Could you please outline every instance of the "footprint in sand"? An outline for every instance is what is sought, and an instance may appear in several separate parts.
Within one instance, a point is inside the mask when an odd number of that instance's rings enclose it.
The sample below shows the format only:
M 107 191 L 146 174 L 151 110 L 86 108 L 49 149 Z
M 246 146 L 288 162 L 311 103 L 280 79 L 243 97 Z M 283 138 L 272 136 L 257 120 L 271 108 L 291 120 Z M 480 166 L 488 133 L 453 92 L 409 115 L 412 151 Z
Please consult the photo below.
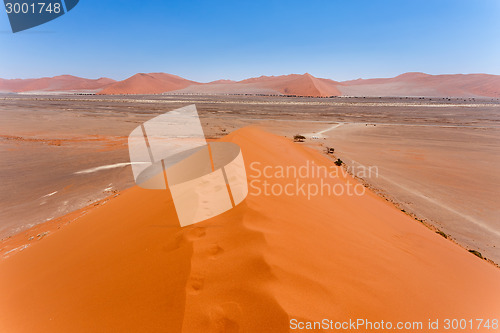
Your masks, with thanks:
M 242 311 L 241 307 L 238 303 L 234 302 L 229 302 L 218 305 L 211 309 L 210 313 L 210 317 L 212 325 L 215 331 L 220 332 L 235 333 L 240 331 L 240 327 L 239 323 L 242 318 Z
M 187 284 L 187 293 L 191 295 L 198 295 L 202 290 L 204 285 L 204 281 L 203 277 L 199 276 L 191 276 Z
M 176 250 L 180 248 L 184 245 L 185 240 L 182 234 L 178 233 L 180 234 L 177 235 L 172 239 L 167 242 L 162 246 L 162 250 L 165 252 L 171 252 Z
M 224 249 L 217 244 L 211 244 L 207 251 L 209 256 L 209 258 L 214 260 L 224 253 Z
M 186 239 L 191 240 L 191 241 L 194 240 L 204 237 L 206 234 L 206 228 L 204 227 L 196 227 L 191 229 L 186 232 Z

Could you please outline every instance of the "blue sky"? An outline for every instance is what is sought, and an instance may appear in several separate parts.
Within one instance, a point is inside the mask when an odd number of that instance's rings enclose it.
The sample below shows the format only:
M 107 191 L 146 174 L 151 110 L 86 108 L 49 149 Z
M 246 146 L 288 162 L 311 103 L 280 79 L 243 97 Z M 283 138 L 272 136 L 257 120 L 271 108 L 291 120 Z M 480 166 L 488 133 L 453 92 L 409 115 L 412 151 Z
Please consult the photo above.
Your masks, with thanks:
M 166 72 L 203 82 L 224 78 L 237 80 L 262 75 L 277 75 L 308 72 L 315 76 L 341 80 L 378 77 L 391 77 L 408 71 L 419 71 L 432 74 L 453 73 L 481 73 L 500 74 L 500 0 L 391 0 L 349 1 L 345 0 L 275 1 L 271 0 L 233 1 L 103 0 L 80 0 L 79 5 L 62 17 L 41 26 L 15 34 L 11 33 L 6 12 L 0 13 L 0 78 L 25 78 L 69 74 L 92 78 L 104 76 L 122 80 L 138 72 Z

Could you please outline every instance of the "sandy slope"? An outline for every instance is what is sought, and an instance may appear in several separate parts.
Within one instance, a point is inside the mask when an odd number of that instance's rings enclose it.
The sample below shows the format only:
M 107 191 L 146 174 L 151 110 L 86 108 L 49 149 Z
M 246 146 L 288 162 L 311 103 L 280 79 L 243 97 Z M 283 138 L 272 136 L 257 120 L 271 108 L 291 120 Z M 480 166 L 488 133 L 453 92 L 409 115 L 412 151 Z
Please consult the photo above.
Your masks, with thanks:
M 185 79 L 175 75 L 163 73 L 139 73 L 122 81 L 117 82 L 104 78 L 92 80 L 66 75 L 50 78 L 5 80 L 0 78 L 0 92 L 8 92 L 93 91 L 103 95 L 124 94 L 157 94 L 171 92 L 178 94 L 211 94 L 290 95 L 314 97 L 346 96 L 416 96 L 439 97 L 500 97 L 500 75 L 475 74 L 432 75 L 421 73 L 406 73 L 393 78 L 358 80 L 339 82 L 328 79 L 318 78 L 307 73 L 301 75 L 295 74 L 276 76 L 263 76 L 235 82 L 230 80 L 219 80 L 207 83 L 201 83 Z
M 182 78 L 178 76 L 164 73 L 139 73 L 125 80 L 113 84 L 99 92 L 99 94 L 156 94 L 184 88 L 191 85 L 197 85 L 199 83 Z
M 406 73 L 393 78 L 381 79 L 374 79 L 346 81 L 339 88 L 343 95 L 360 96 L 416 96 L 441 97 L 445 96 L 450 97 L 500 97 L 500 76 L 496 75 L 480 74 L 475 74 L 431 75 L 423 73 Z
M 240 81 L 241 84 L 247 84 L 252 83 L 260 86 L 278 91 L 286 95 L 309 96 L 321 97 L 330 96 L 339 96 L 340 92 L 337 87 L 340 83 L 327 79 L 317 78 L 307 73 L 302 75 L 295 74 L 279 76 L 263 76 Z
M 78 219 L 20 251 L 5 253 L 27 241 L 29 231 L 0 244 L 0 332 L 225 332 L 288 332 L 288 319 L 315 320 L 326 318 L 337 320 L 364 318 L 372 320 L 421 320 L 427 322 L 427 318 L 498 318 L 500 311 L 500 274 L 499 270 L 432 232 L 371 193 L 361 196 L 317 196 L 308 200 L 303 196 L 254 196 L 255 191 L 238 207 L 218 217 L 184 229 L 178 228 L 172 202 L 165 192 L 147 191 L 135 187 L 110 200 L 104 205 L 77 213 L 62 219 Z M 263 166 L 303 166 L 308 161 L 321 165 L 331 165 L 330 161 L 318 153 L 282 138 L 251 128 L 245 128 L 232 133 L 225 140 L 238 143 L 242 148 L 249 176 L 257 176 L 250 163 L 261 162 Z M 330 185 L 352 183 L 352 178 L 341 177 L 326 180 Z M 275 179 L 268 181 L 284 184 L 295 179 Z M 319 182 L 318 178 L 302 179 L 307 184 Z M 45 228 L 58 228 L 56 223 Z
M 317 78 L 307 73 L 302 75 L 295 74 L 276 76 L 263 76 L 240 81 L 220 80 L 204 84 L 186 80 L 172 75 L 161 73 L 154 73 L 150 74 L 138 74 L 126 80 L 114 84 L 100 92 L 104 94 L 146 94 L 166 92 L 171 92 L 184 94 L 265 94 L 272 95 L 277 94 L 318 97 L 341 96 L 341 95 L 356 96 L 419 96 L 442 97 L 500 97 L 500 75 L 474 74 L 432 75 L 421 73 L 406 73 L 393 78 L 358 80 L 339 82 L 328 79 Z
M 108 78 L 88 79 L 67 75 L 60 75 L 62 76 L 40 78 L 38 79 L 13 79 L 9 80 L 5 79 L 0 79 L 0 91 L 9 92 L 49 91 L 85 90 L 92 90 L 101 89 L 117 81 Z
M 397 202 L 401 209 L 415 214 L 420 218 L 425 219 L 467 248 L 480 251 L 484 257 L 500 263 L 500 226 L 499 222 L 500 208 L 497 201 L 500 194 L 500 176 L 496 167 L 500 162 L 500 130 L 493 128 L 412 126 L 404 125 L 388 125 L 366 126 L 366 124 L 343 124 L 326 132 L 325 146 L 335 147 L 336 156 L 348 164 L 353 172 Z M 362 166 L 376 166 L 376 173 L 366 174 Z M 486 112 L 482 111 L 481 116 L 485 118 Z
M 164 90 L 164 92 L 170 92 L 174 94 L 253 94 L 276 95 L 290 95 L 320 97 L 333 96 L 337 96 L 341 94 L 337 88 L 338 82 L 327 79 L 316 78 L 307 73 L 302 75 L 295 74 L 279 76 L 264 76 L 244 80 L 236 82 L 228 80 L 220 80 L 204 84 L 195 84 L 177 89 L 172 89 Z M 102 92 L 104 94 L 111 93 L 112 86 Z
M 283 95 L 280 91 L 275 90 L 271 88 L 262 87 L 258 84 L 252 83 L 245 84 L 243 83 L 211 83 L 207 84 L 197 85 L 192 85 L 183 89 L 166 92 L 167 95 L 181 95 L 185 94 L 204 95 L 204 94 L 209 95 Z

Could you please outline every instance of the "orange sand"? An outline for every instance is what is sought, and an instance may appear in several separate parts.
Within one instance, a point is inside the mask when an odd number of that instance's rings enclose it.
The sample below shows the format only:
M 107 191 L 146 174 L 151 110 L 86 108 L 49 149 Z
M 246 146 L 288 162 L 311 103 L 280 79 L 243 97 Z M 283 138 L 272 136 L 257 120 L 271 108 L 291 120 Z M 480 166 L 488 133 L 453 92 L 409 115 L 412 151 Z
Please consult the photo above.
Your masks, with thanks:
M 230 93 L 232 89 L 240 93 L 244 93 L 245 88 L 250 93 L 258 88 L 273 92 L 279 94 L 320 97 L 336 95 L 335 96 L 341 95 L 337 87 L 339 83 L 331 80 L 316 78 L 309 74 L 300 75 L 294 74 L 288 75 L 253 78 L 237 82 L 229 80 L 220 80 L 204 84 L 191 81 L 170 74 L 158 73 L 143 74 L 141 73 L 133 76 L 123 81 L 114 84 L 102 90 L 99 94 L 153 94 L 174 91 L 189 87 L 191 93 L 197 93 L 197 87 L 200 92 L 206 91 L 206 88 L 214 85 L 221 89 L 219 85 L 224 84 L 223 90 Z M 243 92 L 239 90 L 243 88 Z
M 157 94 L 169 91 L 181 89 L 193 85 L 199 84 L 199 83 L 182 78 L 178 76 L 164 73 L 139 73 L 125 80 L 113 84 L 99 92 L 99 94 Z
M 78 219 L 38 241 L 31 241 L 29 247 L 5 258 L 6 250 L 27 241 L 25 233 L 0 244 L 0 332 L 237 332 L 289 332 L 289 319 L 307 320 L 365 318 L 372 320 L 419 321 L 426 323 L 428 318 L 498 318 L 500 313 L 500 270 L 429 230 L 369 191 L 361 197 L 342 196 L 338 197 L 318 196 L 308 200 L 301 196 L 250 196 L 238 207 L 210 220 L 182 229 L 178 227 L 173 204 L 166 192 L 145 190 L 133 187 L 105 204 L 89 210 Z M 244 128 L 224 138 L 241 146 L 249 175 L 253 174 L 249 163 L 258 161 L 265 165 L 302 166 L 308 161 L 321 165 L 333 165 L 327 158 L 308 148 L 254 128 Z M 352 178 L 343 177 L 326 180 L 332 184 L 356 183 Z M 290 180 L 274 179 L 274 183 Z
M 94 79 L 96 80 L 82 78 L 69 75 L 60 75 L 62 76 L 49 77 L 34 79 L 11 79 L 13 80 L 0 79 L 0 91 L 17 92 L 42 91 L 55 91 L 78 90 L 86 90 L 101 89 L 117 81 L 107 78 Z
M 100 90 L 99 94 L 157 94 L 174 91 L 181 93 L 193 94 L 279 94 L 316 97 L 343 96 L 401 96 L 456 97 L 500 97 L 500 75 L 472 74 L 432 75 L 421 73 L 406 73 L 393 78 L 363 79 L 339 82 L 328 79 L 317 78 L 307 73 L 302 75 L 295 74 L 276 76 L 263 76 L 235 82 L 230 80 L 219 80 L 207 83 L 201 83 L 185 79 L 175 75 L 163 73 L 140 73 L 121 81 L 117 82 L 111 79 L 103 78 L 92 80 L 67 75 L 57 76 L 53 78 L 0 80 L 0 92 L 79 91 Z
M 256 78 L 253 78 L 241 81 L 238 83 L 246 84 L 251 83 L 258 84 L 260 87 L 272 89 L 286 95 L 309 96 L 316 97 L 337 96 L 341 95 L 337 87 L 340 83 L 327 79 L 317 78 L 307 73 L 306 74 L 300 75 L 295 74 L 279 76 L 264 76 Z
M 263 76 L 256 78 L 252 78 L 237 82 L 226 80 L 221 80 L 199 85 L 192 86 L 171 92 L 174 94 L 207 94 L 224 95 L 229 94 L 288 95 L 316 97 L 339 96 L 340 94 L 338 87 L 341 83 L 327 79 L 316 78 L 307 73 L 302 75 L 295 74 L 278 76 Z
M 347 95 L 370 96 L 415 96 L 466 97 L 473 96 L 496 97 L 500 97 L 500 76 L 496 75 L 480 74 L 431 75 L 423 73 L 405 73 L 393 78 L 374 79 L 346 81 L 342 82 L 347 87 L 353 86 L 357 87 L 356 91 L 348 88 L 341 89 L 342 93 Z

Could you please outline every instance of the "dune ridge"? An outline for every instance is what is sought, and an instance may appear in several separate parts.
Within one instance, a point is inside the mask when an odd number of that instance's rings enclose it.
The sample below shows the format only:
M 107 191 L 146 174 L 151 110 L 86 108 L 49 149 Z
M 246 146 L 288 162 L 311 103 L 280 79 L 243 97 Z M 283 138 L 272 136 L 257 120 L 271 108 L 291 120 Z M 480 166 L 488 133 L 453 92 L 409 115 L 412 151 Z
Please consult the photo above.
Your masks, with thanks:
M 416 96 L 439 97 L 477 97 L 481 96 L 488 97 L 500 97 L 500 76 L 496 75 L 480 74 L 462 74 L 432 75 L 416 72 L 411 73 L 405 73 L 393 78 L 363 79 L 342 82 L 344 86 L 338 87 L 344 95 L 379 96 Z
M 338 82 L 332 80 L 317 78 L 307 73 L 301 75 L 295 74 L 279 76 L 262 76 L 257 78 L 253 78 L 241 81 L 238 83 L 245 84 L 252 83 L 257 85 L 275 90 L 285 95 L 312 96 L 318 97 L 335 96 L 339 96 L 340 92 L 337 88 Z
M 82 78 L 70 75 L 59 75 L 61 76 L 39 78 L 37 79 L 0 79 L 0 92 L 4 91 L 7 92 L 20 92 L 43 91 L 57 91 L 80 90 L 97 90 L 108 86 L 116 82 L 115 80 L 109 78 L 89 79 Z
M 432 318 L 493 318 L 499 313 L 500 273 L 498 269 L 434 233 L 369 191 L 363 196 L 318 196 L 308 199 L 300 195 L 256 196 L 250 194 L 244 202 L 226 213 L 198 224 L 181 229 L 178 224 L 171 198 L 166 191 L 150 191 L 134 187 L 98 205 L 75 213 L 47 226 L 49 234 L 41 240 L 28 241 L 30 230 L 0 244 L 0 314 L 0 332 L 111 332 L 289 332 L 289 319 L 307 320 L 365 318 L 372 320 L 414 321 Z M 255 128 L 243 128 L 222 139 L 241 145 L 249 179 L 265 180 L 253 172 L 252 162 L 271 167 L 304 165 L 307 161 L 326 166 L 334 165 L 329 159 L 313 150 Z M 325 180 L 331 185 L 357 182 L 341 172 L 339 177 Z M 30 246 L 5 257 L 5 253 L 24 243 Z M 294 180 L 275 177 L 271 181 L 282 185 Z M 317 182 L 317 177 L 303 180 L 307 184 Z
M 119 82 L 117 82 L 105 88 L 98 93 L 103 95 L 112 94 L 159 94 L 168 91 L 181 89 L 191 85 L 197 85 L 199 83 L 185 79 L 175 75 L 163 73 L 139 73 L 129 78 Z
M 307 73 L 302 75 L 295 74 L 279 76 L 263 76 L 256 78 L 252 78 L 236 82 L 224 80 L 194 86 L 190 86 L 183 89 L 168 92 L 174 94 L 240 94 L 283 95 L 305 96 L 316 97 L 339 96 L 340 92 L 337 88 L 338 82 L 326 79 L 316 78 Z
M 66 75 L 58 77 L 50 78 L 19 80 L 8 80 L 0 79 L 0 92 L 72 91 L 81 90 L 95 90 L 98 94 L 105 95 L 134 94 L 199 94 L 286 95 L 312 97 L 352 96 L 399 97 L 403 96 L 432 97 L 500 97 L 500 76 L 485 74 L 463 74 L 431 75 L 423 73 L 405 73 L 393 78 L 362 79 L 339 82 L 323 78 L 317 78 L 307 73 L 276 76 L 264 76 L 237 81 L 223 79 L 205 83 L 191 81 L 175 75 L 163 73 L 138 73 L 122 81 L 115 82 L 110 79 L 89 80 Z

